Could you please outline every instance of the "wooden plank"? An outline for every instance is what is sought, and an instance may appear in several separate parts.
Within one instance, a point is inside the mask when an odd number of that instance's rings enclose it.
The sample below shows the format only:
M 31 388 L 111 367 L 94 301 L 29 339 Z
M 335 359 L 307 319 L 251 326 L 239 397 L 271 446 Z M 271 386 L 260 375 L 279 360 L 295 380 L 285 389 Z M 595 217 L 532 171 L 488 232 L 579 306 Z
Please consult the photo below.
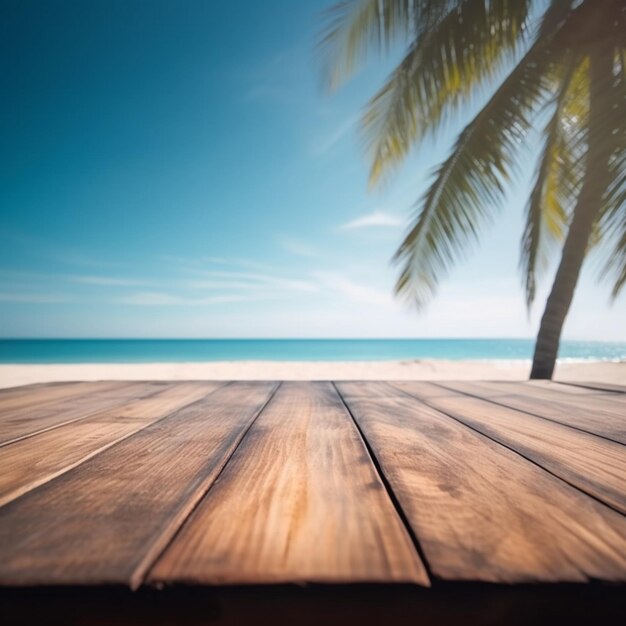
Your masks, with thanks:
M 548 402 L 564 408 L 574 407 L 587 409 L 601 415 L 606 415 L 610 417 L 625 418 L 624 405 L 619 394 L 608 393 L 586 394 L 588 393 L 577 394 L 575 398 L 570 394 L 562 392 L 558 388 L 531 384 L 527 381 L 521 382 L 498 382 L 476 381 L 471 384 L 483 390 L 491 397 L 497 398 L 512 395 L 521 395 L 543 403 Z
M 609 391 L 569 385 L 551 381 L 526 381 L 522 383 L 513 383 L 515 388 L 526 390 L 530 388 L 533 395 L 545 400 L 570 403 L 588 408 L 594 408 L 620 415 L 626 415 L 626 394 Z
M 366 437 L 418 538 L 432 572 L 443 579 L 485 581 L 507 583 L 550 581 L 626 580 L 626 518 L 541 469 L 510 450 L 433 409 L 381 383 L 340 383 L 338 387 Z
M 70 584 L 140 584 L 146 570 L 171 539 L 183 521 L 209 487 L 276 386 L 272 383 L 232 383 L 217 390 L 207 397 L 142 430 L 66 473 L 0 508 L 0 585 Z
M 4 387 L 0 388 L 0 407 L 4 406 L 5 402 L 9 402 L 9 408 L 11 408 L 11 403 L 27 402 L 33 395 L 36 391 L 41 390 L 64 387 L 68 389 L 83 384 L 79 381 L 68 381 L 66 382 L 46 382 L 32 383 L 10 387 Z
M 440 382 L 439 385 L 445 388 L 475 396 L 516 409 L 577 428 L 593 434 L 599 435 L 626 445 L 626 415 L 615 412 L 608 412 L 604 409 L 591 406 L 584 406 L 580 397 L 566 402 L 557 402 L 537 397 L 535 388 L 529 385 L 519 393 L 508 392 L 502 388 L 494 390 L 488 383 L 468 382 Z
M 613 395 L 614 392 L 596 389 L 548 380 L 527 380 L 525 384 L 541 388 L 550 389 L 555 391 L 572 395 Z
M 38 384 L 4 390 L 0 396 L 0 414 L 5 412 L 43 405 L 77 396 L 88 394 L 93 392 L 109 390 L 125 387 L 129 384 L 120 380 L 99 382 L 75 382 L 55 384 Z
M 423 384 L 398 382 L 393 386 L 420 399 L 430 406 L 452 416 L 493 439 L 510 447 L 563 479 L 626 514 L 626 451 L 622 445 L 566 426 L 452 391 L 436 394 L 436 385 L 431 385 L 435 390 L 431 396 L 424 392 Z
M 76 381 L 64 382 L 60 382 L 47 382 L 31 383 L 22 385 L 18 385 L 10 387 L 4 387 L 0 388 L 0 401 L 7 398 L 16 397 L 21 395 L 24 396 L 39 388 L 67 385 L 74 385 L 78 383 Z
M 525 384 L 549 390 L 558 394 L 556 397 L 560 397 L 563 401 L 568 395 L 567 401 L 577 402 L 572 396 L 584 396 L 589 400 L 594 398 L 598 398 L 609 401 L 609 405 L 613 409 L 617 408 L 622 411 L 626 411 L 626 394 L 614 391 L 570 384 L 552 381 L 532 380 Z
M 131 400 L 147 396 L 157 392 L 164 387 L 167 383 L 154 383 L 141 382 L 137 383 L 125 383 L 112 387 L 105 385 L 104 388 L 96 387 L 89 392 L 85 391 L 81 395 L 39 405 L 17 409 L 8 410 L 0 412 L 0 445 L 5 445 L 20 439 L 103 411 L 127 403 Z
M 0 448 L 0 506 L 69 470 L 157 420 L 207 395 L 221 385 L 217 383 L 181 383 L 166 387 L 155 395 L 137 400 L 118 408 L 114 408 L 90 417 L 64 425 Z
M 494 396 L 523 395 L 544 402 L 554 403 L 563 408 L 568 408 L 572 406 L 585 408 L 599 413 L 621 418 L 625 417 L 623 399 L 619 393 L 585 390 L 579 387 L 582 392 L 574 395 L 563 390 L 561 385 L 554 384 L 548 385 L 537 385 L 528 381 L 520 382 L 498 382 L 476 381 L 472 384 L 484 389 Z
M 215 584 L 322 582 L 410 582 L 428 586 L 428 578 L 414 546 L 381 481 L 357 429 L 331 383 L 283 383 L 281 388 L 252 427 L 220 477 L 151 572 L 151 581 Z
M 577 386 L 581 388 L 586 388 L 590 389 L 595 390 L 607 391 L 620 394 L 626 394 L 626 385 L 617 384 L 611 383 L 605 383 L 570 381 L 558 381 L 569 386 Z

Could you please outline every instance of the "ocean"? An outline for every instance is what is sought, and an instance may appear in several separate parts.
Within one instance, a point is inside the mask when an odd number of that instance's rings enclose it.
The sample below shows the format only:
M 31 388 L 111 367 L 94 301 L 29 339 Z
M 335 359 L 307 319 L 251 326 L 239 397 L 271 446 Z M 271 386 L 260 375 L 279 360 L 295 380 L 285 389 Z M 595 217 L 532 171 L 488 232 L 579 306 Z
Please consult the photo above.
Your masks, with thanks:
M 263 360 L 274 361 L 352 361 L 417 360 L 421 359 L 474 360 L 502 359 L 507 360 L 527 360 L 532 357 L 534 341 L 529 339 L 212 339 L 205 340 L 102 339 L 21 339 L 17 340 L 0 340 L 0 363 L 123 363 L 229 361 Z M 559 359 L 574 361 L 615 361 L 626 360 L 626 342 L 600 342 L 562 341 Z

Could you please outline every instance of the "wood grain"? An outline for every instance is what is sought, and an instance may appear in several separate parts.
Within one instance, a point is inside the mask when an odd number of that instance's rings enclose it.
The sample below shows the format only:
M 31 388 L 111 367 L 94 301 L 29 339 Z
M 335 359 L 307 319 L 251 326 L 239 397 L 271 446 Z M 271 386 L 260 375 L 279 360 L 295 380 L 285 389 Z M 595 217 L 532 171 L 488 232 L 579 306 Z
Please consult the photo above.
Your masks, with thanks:
M 586 400 L 593 402 L 593 399 L 601 399 L 609 401 L 609 406 L 613 409 L 617 409 L 621 414 L 626 414 L 626 393 L 603 389 L 584 386 L 579 386 L 552 381 L 545 381 L 536 380 L 526 383 L 533 387 L 539 387 L 554 392 L 558 393 L 558 398 L 562 401 L 577 403 L 572 396 L 586 396 Z
M 622 512 L 626 514 L 626 450 L 623 445 L 534 416 L 451 391 L 438 392 L 433 384 L 433 396 L 423 389 L 427 383 L 408 383 L 400 382 L 392 385 L 422 400 L 432 407 L 452 416 L 493 439 L 506 445 L 565 480 Z
M 570 407 L 587 409 L 596 413 L 621 418 L 625 417 L 623 399 L 622 394 L 597 390 L 585 390 L 578 388 L 583 392 L 578 394 L 574 402 L 571 393 L 562 390 L 562 386 L 554 384 L 546 385 L 539 385 L 526 382 L 492 382 L 480 381 L 472 384 L 483 389 L 493 397 L 498 397 L 512 395 L 524 395 L 532 399 L 543 402 L 556 403 L 560 407 Z
M 151 572 L 151 580 L 161 582 L 221 583 L 348 582 L 414 582 L 427 586 L 428 578 L 414 546 L 379 477 L 357 429 L 332 385 L 328 383 L 283 383 L 281 388 L 254 424 L 220 477 Z
M 626 518 L 567 484 L 499 444 L 416 400 L 400 394 L 388 385 L 377 383 L 339 383 L 338 388 L 361 427 L 420 542 L 432 572 L 443 579 L 499 582 L 586 581 L 590 579 L 621 580 L 626 579 Z
M 502 383 L 454 382 L 441 382 L 437 384 L 445 388 L 475 396 L 571 426 L 621 443 L 626 444 L 626 414 L 619 409 L 607 411 L 602 399 L 593 400 L 587 403 L 588 398 L 577 396 L 575 401 L 570 400 L 558 402 L 539 396 L 537 392 L 541 391 L 529 385 L 507 389 L 498 386 Z
M 110 388 L 107 384 L 103 388 L 95 387 L 76 396 L 23 408 L 0 411 L 0 445 L 5 445 L 20 439 L 109 409 L 121 406 L 137 398 L 141 398 L 156 393 L 164 387 L 164 383 L 126 383 Z
M 565 384 L 571 385 L 575 385 L 581 387 L 592 389 L 615 392 L 617 393 L 626 394 L 626 385 L 620 384 L 611 383 L 593 382 L 581 382 L 578 381 L 574 382 L 569 382 Z
M 0 448 L 0 506 L 67 471 L 155 421 L 207 395 L 221 384 L 208 382 L 200 384 L 194 383 L 185 383 L 168 386 L 153 396 L 136 400 L 119 408 L 110 409 L 102 413 L 49 430 Z
M 558 383 L 538 384 L 531 382 L 480 382 L 478 384 L 490 390 L 499 391 L 505 394 L 527 394 L 531 397 L 561 403 L 569 403 L 573 401 L 572 395 L 576 395 L 575 406 L 580 406 L 594 410 L 599 409 L 620 417 L 624 415 L 624 402 L 626 395 L 604 390 L 594 390 L 587 388 L 562 385 Z M 571 392 L 575 388 L 579 392 Z
M 21 385 L 0 388 L 0 403 L 9 398 L 15 398 L 20 396 L 25 397 L 31 395 L 39 389 L 43 389 L 47 387 L 62 386 L 68 386 L 78 384 L 75 382 L 51 382 L 45 383 L 41 382 L 39 383 L 32 383 Z
M 203 399 L 147 427 L 62 475 L 0 508 L 0 584 L 23 585 L 53 584 L 140 584 L 146 569 L 165 546 L 216 477 L 249 426 L 275 389 L 275 383 L 235 383 L 219 389 Z
M 100 391 L 118 389 L 128 386 L 129 383 L 121 381 L 106 381 L 104 382 L 81 382 L 37 384 L 3 390 L 0 396 L 0 412 L 8 411 L 41 405 L 49 404 L 56 401 Z

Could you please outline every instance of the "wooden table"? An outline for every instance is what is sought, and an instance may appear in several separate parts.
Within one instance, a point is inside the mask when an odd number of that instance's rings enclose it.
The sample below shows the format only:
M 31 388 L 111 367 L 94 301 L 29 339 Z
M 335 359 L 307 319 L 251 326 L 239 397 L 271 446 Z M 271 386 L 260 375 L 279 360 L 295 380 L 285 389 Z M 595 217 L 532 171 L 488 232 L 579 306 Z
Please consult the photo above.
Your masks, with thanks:
M 411 623 L 547 623 L 565 616 L 571 621 L 623 617 L 626 606 L 626 387 L 588 384 L 476 382 L 190 382 L 85 382 L 36 385 L 0 391 L 0 616 L 5 624 L 40 622 L 66 624 L 144 623 L 155 624 L 264 623 L 381 623 L 380 619 Z

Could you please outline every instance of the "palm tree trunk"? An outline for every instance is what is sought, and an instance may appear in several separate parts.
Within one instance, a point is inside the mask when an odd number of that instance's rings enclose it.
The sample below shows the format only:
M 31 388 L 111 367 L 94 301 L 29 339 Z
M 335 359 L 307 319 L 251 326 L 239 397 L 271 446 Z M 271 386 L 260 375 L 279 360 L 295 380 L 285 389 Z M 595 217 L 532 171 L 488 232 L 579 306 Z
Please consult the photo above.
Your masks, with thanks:
M 530 379 L 552 379 L 563 326 L 571 304 L 576 286 L 588 247 L 594 224 L 599 214 L 603 195 L 607 185 L 609 157 L 611 153 L 610 142 L 606 142 L 606 107 L 610 100 L 610 84 L 612 73 L 612 50 L 600 49 L 591 55 L 590 72 L 589 134 L 585 177 L 564 245 L 560 262 L 542 318 L 536 342 Z
M 542 318 L 536 342 L 530 379 L 552 379 L 559 346 L 562 329 L 571 304 L 597 213 L 597 206 L 590 194 L 584 194 L 584 188 L 580 195 L 563 249 L 562 256 Z

